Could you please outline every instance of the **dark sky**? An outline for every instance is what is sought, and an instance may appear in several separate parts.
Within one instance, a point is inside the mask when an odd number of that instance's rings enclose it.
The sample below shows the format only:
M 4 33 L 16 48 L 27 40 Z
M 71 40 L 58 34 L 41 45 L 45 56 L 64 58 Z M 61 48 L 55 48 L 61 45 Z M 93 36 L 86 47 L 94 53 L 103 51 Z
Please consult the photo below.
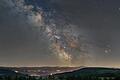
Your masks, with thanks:
M 81 50 L 77 51 L 78 47 L 74 49 L 69 53 L 72 57 L 71 62 L 70 60 L 70 65 L 75 66 L 101 66 L 116 67 L 120 67 L 119 60 L 120 62 L 120 48 L 119 50 L 120 44 L 120 35 L 119 37 L 120 31 L 120 1 L 118 0 L 45 0 L 47 1 L 41 0 L 12 0 L 0 0 L 0 66 L 55 66 L 59 65 L 62 66 L 66 65 L 69 66 L 65 58 L 65 62 L 59 59 L 61 52 L 59 53 L 59 57 L 54 54 L 54 50 L 51 50 L 50 46 L 55 43 L 52 39 L 48 39 L 49 37 L 45 31 L 40 30 L 41 26 L 46 27 L 44 26 L 48 26 L 52 29 L 51 25 L 55 24 L 56 26 L 55 30 L 58 31 L 62 31 L 66 30 L 66 26 L 70 25 L 73 27 L 70 29 L 68 29 L 68 32 L 72 30 L 75 35 L 79 34 L 80 39 L 77 40 L 77 43 L 79 43 L 79 48 L 81 49 L 81 45 L 85 45 L 88 47 L 84 47 L 85 54 Z M 63 37 L 63 33 L 55 33 L 61 37 L 63 38 L 58 40 L 60 44 L 61 40 L 63 41 L 62 45 L 64 45 L 67 40 L 66 39 L 64 35 Z M 42 19 L 41 16 L 37 15 L 37 12 L 41 12 L 39 13 L 42 14 Z M 69 52 L 71 48 L 71 47 L 66 46 L 68 51 Z M 40 10 L 35 8 L 37 7 L 41 8 Z M 74 34 L 71 33 L 70 35 L 73 37 Z M 54 36 L 54 37 L 58 39 L 59 37 Z M 29 7 L 31 6 L 34 7 L 34 8 Z M 43 20 L 46 21 L 46 22 L 43 22 Z M 47 22 L 48 20 L 49 22 L 48 24 Z M 47 15 L 49 16 L 44 16 Z M 60 27 L 63 26 L 65 27 Z M 81 56 L 84 55 L 86 56 Z

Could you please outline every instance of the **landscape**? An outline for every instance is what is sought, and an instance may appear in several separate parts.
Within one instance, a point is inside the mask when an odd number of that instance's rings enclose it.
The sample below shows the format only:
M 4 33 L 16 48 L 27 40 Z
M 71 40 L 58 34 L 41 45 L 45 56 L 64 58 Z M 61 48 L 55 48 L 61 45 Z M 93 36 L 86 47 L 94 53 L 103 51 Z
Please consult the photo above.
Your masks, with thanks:
M 120 69 L 115 68 L 111 68 L 95 67 L 23 67 L 19 68 L 15 67 L 1 67 L 0 70 L 0 80 L 119 80 L 120 78 Z
M 120 0 L 0 0 L 0 80 L 120 80 L 120 35 L 119 37 L 120 31 Z

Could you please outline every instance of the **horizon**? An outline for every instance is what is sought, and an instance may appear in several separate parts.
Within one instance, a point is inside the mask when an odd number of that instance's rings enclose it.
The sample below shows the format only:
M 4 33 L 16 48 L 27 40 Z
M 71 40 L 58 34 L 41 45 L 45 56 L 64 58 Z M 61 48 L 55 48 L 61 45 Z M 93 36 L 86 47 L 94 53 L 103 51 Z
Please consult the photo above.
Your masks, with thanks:
M 0 66 L 0 68 L 48 68 L 46 67 L 51 68 L 55 68 L 53 67 L 60 68 L 81 68 L 79 69 L 86 68 L 111 68 L 120 69 L 120 67 L 116 67 L 104 66 Z

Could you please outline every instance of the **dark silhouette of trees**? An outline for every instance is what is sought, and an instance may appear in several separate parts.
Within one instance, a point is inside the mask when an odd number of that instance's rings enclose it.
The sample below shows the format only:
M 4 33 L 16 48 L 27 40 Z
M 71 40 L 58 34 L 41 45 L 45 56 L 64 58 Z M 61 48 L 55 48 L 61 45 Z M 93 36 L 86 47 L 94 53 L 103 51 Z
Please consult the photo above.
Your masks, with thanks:
M 107 77 L 103 76 L 105 77 L 95 76 L 97 75 L 91 76 L 83 76 L 79 75 L 71 76 L 62 75 L 62 76 L 51 75 L 49 76 L 40 77 L 28 76 L 0 76 L 0 80 L 120 80 L 120 76 L 117 76 L 117 75 L 114 77 Z

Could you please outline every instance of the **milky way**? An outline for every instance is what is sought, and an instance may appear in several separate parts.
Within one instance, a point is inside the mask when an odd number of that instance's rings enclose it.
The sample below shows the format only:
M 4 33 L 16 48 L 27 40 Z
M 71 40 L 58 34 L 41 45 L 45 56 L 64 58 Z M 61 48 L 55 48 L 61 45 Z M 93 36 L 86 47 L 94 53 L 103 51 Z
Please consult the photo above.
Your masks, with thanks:
M 79 32 L 79 28 L 76 27 L 78 26 L 68 23 L 70 22 L 65 21 L 65 20 L 64 16 L 56 12 L 55 9 L 51 9 L 47 11 L 45 11 L 42 7 L 42 6 L 35 5 L 31 4 L 26 4 L 24 0 L 13 0 L 13 8 L 15 5 L 16 10 L 19 13 L 25 14 L 26 15 L 28 19 L 28 23 L 34 25 L 33 29 L 36 26 L 44 36 L 48 39 L 49 49 L 53 50 L 52 51 L 51 55 L 53 52 L 55 55 L 60 61 L 62 65 L 73 66 L 74 66 L 75 60 L 80 60 L 81 63 L 79 64 L 84 64 L 85 59 L 89 57 L 88 53 L 87 55 L 87 50 L 85 49 L 87 45 L 86 46 L 85 42 L 82 42 L 81 37 L 81 32 Z M 55 18 L 53 17 L 56 16 Z M 56 20 L 57 18 L 57 22 Z

